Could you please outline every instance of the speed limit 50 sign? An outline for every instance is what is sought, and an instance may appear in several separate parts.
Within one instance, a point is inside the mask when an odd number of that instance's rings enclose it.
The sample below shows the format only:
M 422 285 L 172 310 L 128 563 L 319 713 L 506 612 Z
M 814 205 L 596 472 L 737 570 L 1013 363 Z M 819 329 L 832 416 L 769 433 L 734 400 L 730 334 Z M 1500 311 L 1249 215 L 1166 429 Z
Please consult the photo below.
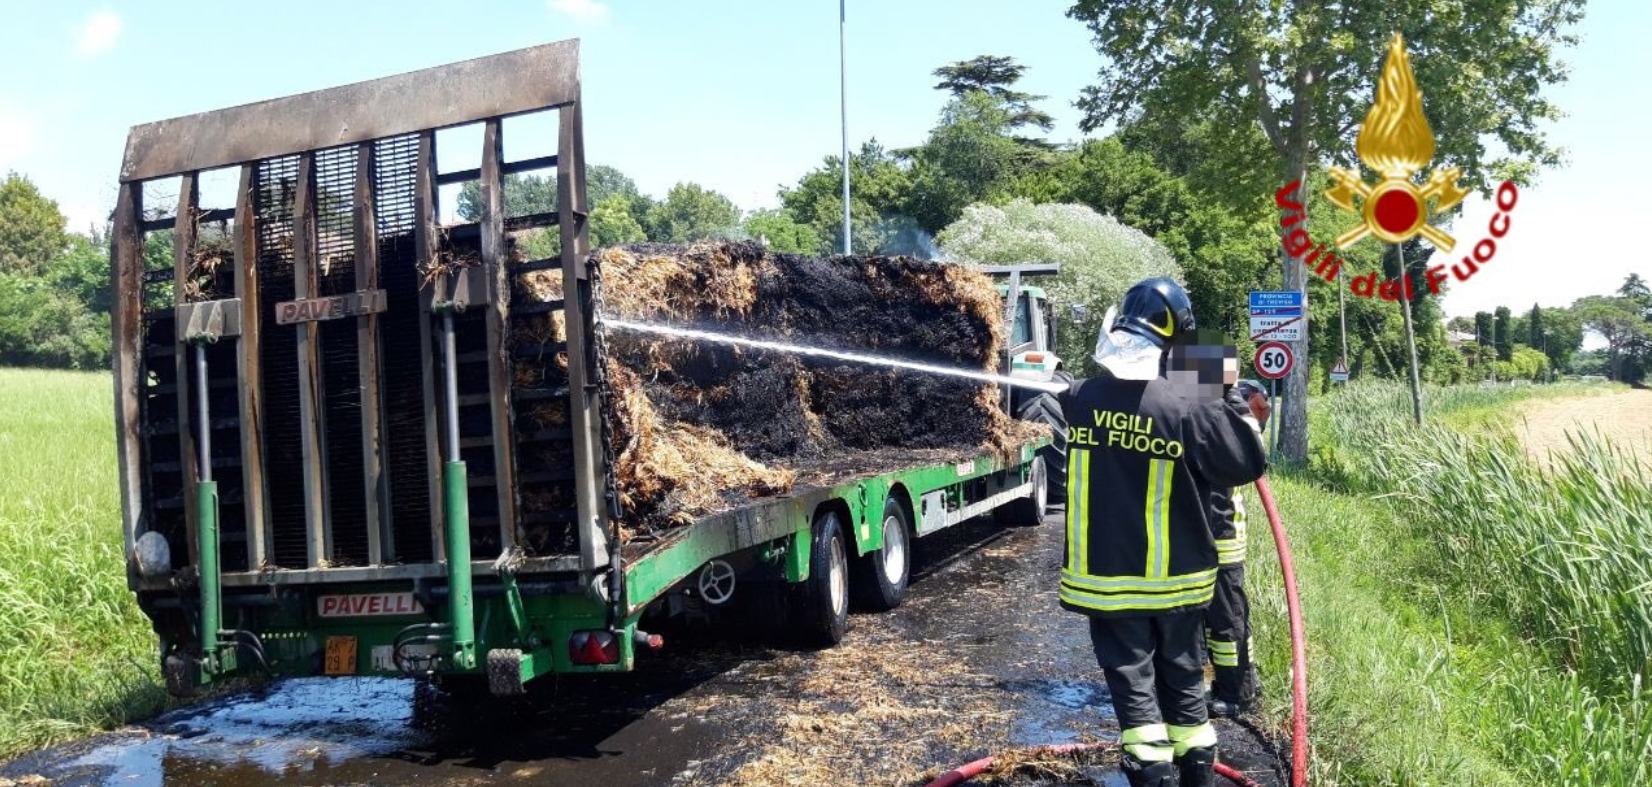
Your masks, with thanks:
M 1280 342 L 1267 342 L 1257 348 L 1254 358 L 1254 366 L 1258 374 L 1264 378 L 1277 380 L 1283 378 L 1289 374 L 1294 364 L 1294 357 L 1288 345 Z

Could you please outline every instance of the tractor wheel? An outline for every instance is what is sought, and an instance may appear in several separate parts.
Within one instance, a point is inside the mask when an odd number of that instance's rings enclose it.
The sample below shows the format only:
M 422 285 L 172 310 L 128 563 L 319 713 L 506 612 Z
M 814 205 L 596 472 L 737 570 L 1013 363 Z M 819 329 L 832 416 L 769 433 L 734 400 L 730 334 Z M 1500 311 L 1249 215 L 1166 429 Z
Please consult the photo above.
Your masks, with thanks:
M 849 589 L 849 562 L 845 539 L 838 514 L 828 511 L 813 523 L 809 576 L 804 582 L 792 587 L 792 603 L 791 618 L 794 631 L 804 645 L 823 648 L 836 645 L 846 633 Z
M 1044 460 L 1049 500 L 1053 502 L 1064 502 L 1066 497 L 1067 481 L 1067 424 L 1058 399 L 1054 394 L 1043 393 L 1023 401 L 1015 416 L 1021 420 L 1050 425 L 1054 433 L 1052 443 L 1041 450 L 1039 454 Z M 1070 373 L 1058 369 L 1052 379 L 1058 382 L 1069 383 L 1074 379 Z
M 860 605 L 872 611 L 888 611 L 900 605 L 907 590 L 910 572 L 912 540 L 910 527 L 903 507 L 893 493 L 886 499 L 883 515 L 883 539 L 881 548 L 867 554 L 855 564 L 854 588 Z

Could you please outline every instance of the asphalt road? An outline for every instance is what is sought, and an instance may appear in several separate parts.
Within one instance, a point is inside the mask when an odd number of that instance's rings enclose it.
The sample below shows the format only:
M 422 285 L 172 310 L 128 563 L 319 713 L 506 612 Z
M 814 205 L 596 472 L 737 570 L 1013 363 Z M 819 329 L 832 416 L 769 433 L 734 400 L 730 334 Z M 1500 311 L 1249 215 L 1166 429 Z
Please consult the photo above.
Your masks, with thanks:
M 773 645 L 764 627 L 726 621 L 668 633 L 668 647 L 629 675 L 557 680 L 523 702 L 487 707 L 422 698 L 412 681 L 392 679 L 294 679 L 167 713 L 151 722 L 25 756 L 0 767 L 0 785 L 43 777 L 53 785 L 390 785 L 588 784 L 615 787 L 650 785 L 912 785 L 962 762 L 1006 749 L 1116 735 L 1117 727 L 1080 617 L 1062 612 L 1055 603 L 1055 576 L 1061 553 L 1059 525 L 1008 530 L 978 521 L 918 542 L 914 581 L 906 604 L 891 613 L 853 615 L 847 640 L 830 651 L 802 651 Z M 1081 762 L 1033 759 L 999 784 L 1124 784 L 1103 757 Z M 1265 784 L 1280 784 L 1278 757 L 1248 728 L 1220 721 L 1224 759 Z

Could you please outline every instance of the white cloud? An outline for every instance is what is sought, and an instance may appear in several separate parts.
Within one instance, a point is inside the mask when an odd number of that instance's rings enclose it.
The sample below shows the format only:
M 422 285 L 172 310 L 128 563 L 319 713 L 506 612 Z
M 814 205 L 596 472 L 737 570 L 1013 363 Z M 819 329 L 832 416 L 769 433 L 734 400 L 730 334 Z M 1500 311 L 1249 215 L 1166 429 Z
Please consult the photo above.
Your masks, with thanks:
M 549 7 L 553 10 L 570 16 L 578 20 L 592 22 L 602 22 L 607 20 L 609 12 L 609 7 L 599 0 L 549 0 Z
M 0 98 L 0 178 L 6 168 L 17 165 L 34 150 L 37 136 L 35 122 L 20 109 Z
M 76 52 L 85 56 L 94 56 L 109 50 L 114 46 L 122 28 L 122 22 L 119 16 L 112 10 L 106 8 L 95 12 L 76 33 Z

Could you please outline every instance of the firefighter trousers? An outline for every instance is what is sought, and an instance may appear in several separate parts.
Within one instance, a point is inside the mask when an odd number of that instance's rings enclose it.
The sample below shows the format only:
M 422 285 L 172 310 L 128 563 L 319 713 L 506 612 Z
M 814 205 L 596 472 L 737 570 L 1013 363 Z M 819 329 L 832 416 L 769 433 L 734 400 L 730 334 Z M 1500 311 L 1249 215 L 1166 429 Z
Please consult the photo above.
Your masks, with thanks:
M 1132 617 L 1091 617 L 1089 621 L 1092 644 L 1106 680 L 1121 730 L 1167 724 L 1173 727 L 1198 727 L 1208 722 L 1203 679 L 1202 612 L 1195 610 L 1163 615 Z
M 1216 698 L 1228 703 L 1243 704 L 1253 700 L 1259 691 L 1250 652 L 1250 628 L 1248 599 L 1244 587 L 1244 563 L 1220 565 L 1212 602 L 1205 612 L 1204 621 L 1207 645 L 1215 676 L 1213 690 Z

